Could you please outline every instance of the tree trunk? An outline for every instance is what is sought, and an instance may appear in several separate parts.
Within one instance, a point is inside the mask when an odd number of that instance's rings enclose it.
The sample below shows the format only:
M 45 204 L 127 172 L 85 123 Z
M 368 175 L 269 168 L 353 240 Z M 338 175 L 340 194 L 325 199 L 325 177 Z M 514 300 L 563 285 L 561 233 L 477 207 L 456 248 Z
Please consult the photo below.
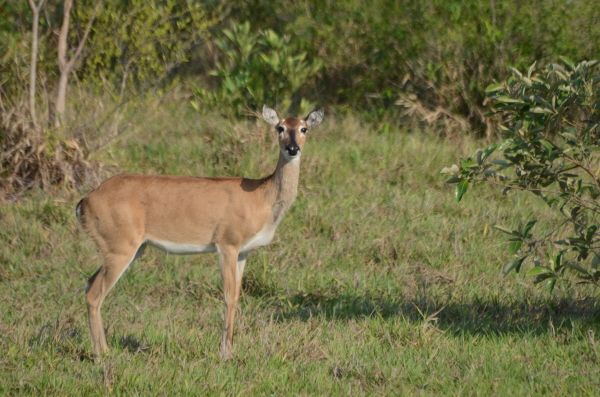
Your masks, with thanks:
M 55 120 L 54 124 L 56 128 L 60 127 L 66 105 L 66 93 L 68 81 L 68 75 L 70 72 L 71 66 L 67 59 L 67 41 L 70 19 L 70 13 L 73 1 L 74 0 L 65 0 L 64 5 L 64 10 L 63 21 L 59 32 L 58 49 L 58 64 L 60 72 L 60 76 L 55 111 Z
M 98 0 L 93 13 L 89 21 L 84 34 L 78 45 L 76 50 L 71 59 L 67 59 L 67 42 L 70 19 L 70 12 L 73 4 L 73 0 L 65 0 L 64 5 L 64 11 L 63 20 L 59 34 L 58 47 L 58 63 L 60 71 L 60 77 L 55 110 L 55 120 L 54 124 L 57 129 L 61 126 L 66 106 L 66 96 L 68 85 L 68 76 L 72 71 L 76 62 L 80 56 L 87 39 L 97 12 L 102 0 Z
M 28 0 L 28 3 L 33 13 L 32 34 L 31 59 L 29 89 L 29 109 L 33 124 L 37 127 L 37 120 L 35 106 L 37 71 L 38 40 L 38 33 L 40 12 L 46 1 L 47 0 L 41 0 L 37 7 L 33 1 L 34 0 Z
M 57 128 L 61 126 L 64 113 L 66 105 L 66 95 L 68 83 L 68 75 L 70 71 L 65 71 L 61 70 L 60 78 L 59 80 L 57 97 L 56 101 L 55 116 L 55 122 L 54 124 Z

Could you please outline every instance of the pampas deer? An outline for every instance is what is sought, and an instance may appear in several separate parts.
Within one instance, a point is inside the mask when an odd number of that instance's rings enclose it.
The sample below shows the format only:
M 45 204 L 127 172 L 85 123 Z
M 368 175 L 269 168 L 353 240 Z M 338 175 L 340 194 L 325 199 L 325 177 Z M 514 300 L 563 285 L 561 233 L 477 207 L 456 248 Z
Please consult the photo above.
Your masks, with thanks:
M 108 347 L 100 313 L 101 306 L 107 294 L 134 260 L 139 257 L 148 243 L 174 255 L 218 252 L 224 291 L 224 327 L 221 345 L 223 358 L 231 357 L 234 337 L 234 322 L 240 294 L 242 277 L 248 253 L 270 243 L 281 220 L 296 198 L 300 168 L 300 159 L 307 132 L 322 122 L 324 115 L 323 109 L 311 112 L 306 118 L 280 118 L 275 111 L 265 105 L 261 116 L 277 131 L 279 144 L 279 159 L 274 173 L 262 179 L 249 179 L 238 177 L 210 178 L 183 176 L 134 175 L 118 175 L 107 180 L 80 201 L 75 211 L 84 230 L 96 242 L 103 259 L 102 266 L 91 276 L 86 286 L 86 298 L 94 357 L 97 362 Z

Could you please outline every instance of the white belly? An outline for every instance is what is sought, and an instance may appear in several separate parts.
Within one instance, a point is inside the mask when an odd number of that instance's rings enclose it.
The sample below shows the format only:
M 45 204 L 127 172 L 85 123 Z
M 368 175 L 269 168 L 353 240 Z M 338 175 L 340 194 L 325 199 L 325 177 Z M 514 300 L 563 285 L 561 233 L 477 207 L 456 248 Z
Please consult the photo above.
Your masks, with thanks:
M 240 250 L 243 253 L 248 252 L 269 244 L 272 240 L 274 236 L 276 228 L 265 228 L 258 233 L 248 241 L 244 244 Z
M 217 252 L 215 244 L 207 245 L 185 244 L 167 241 L 149 240 L 146 242 L 160 249 L 169 253 L 178 254 L 193 254 L 206 253 Z
M 205 245 L 189 244 L 185 244 L 168 241 L 152 240 L 148 240 L 145 242 L 169 253 L 178 254 L 196 254 L 217 252 L 217 248 L 215 244 Z M 270 243 L 274 236 L 276 228 L 265 228 L 258 233 L 245 243 L 240 250 L 240 253 L 245 253 L 257 249 Z

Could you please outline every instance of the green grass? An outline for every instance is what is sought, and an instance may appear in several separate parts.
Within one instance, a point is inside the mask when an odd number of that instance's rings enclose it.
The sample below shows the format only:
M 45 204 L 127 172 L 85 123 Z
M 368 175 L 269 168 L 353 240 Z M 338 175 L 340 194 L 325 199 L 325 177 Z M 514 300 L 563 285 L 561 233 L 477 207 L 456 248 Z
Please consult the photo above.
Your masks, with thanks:
M 540 219 L 536 228 L 549 229 L 558 222 L 534 197 L 518 193 L 505 197 L 498 191 L 483 187 L 470 190 L 460 204 L 453 201 L 452 187 L 445 186 L 438 170 L 485 144 L 465 138 L 447 141 L 423 131 L 406 131 L 399 125 L 385 133 L 354 118 L 326 115 L 325 124 L 311 131 L 303 155 L 299 197 L 279 228 L 273 244 L 249 256 L 237 329 L 234 359 L 220 360 L 221 310 L 221 281 L 215 255 L 173 256 L 151 248 L 128 270 L 104 302 L 103 311 L 111 351 L 99 366 L 92 363 L 83 284 L 99 266 L 99 257 L 92 242 L 77 228 L 74 206 L 85 192 L 32 193 L 26 198 L 0 204 L 0 393 L 7 395 L 563 395 L 596 395 L 600 385 L 600 304 L 595 290 L 560 286 L 551 297 L 521 274 L 502 277 L 501 267 L 512 259 L 506 253 L 506 239 L 493 225 L 516 227 L 521 219 Z M 185 107 L 175 106 L 161 111 L 152 110 L 135 121 L 129 135 L 102 152 L 104 162 L 118 164 L 123 172 L 260 177 L 273 171 L 278 156 L 274 133 L 262 122 L 246 124 L 199 116 Z

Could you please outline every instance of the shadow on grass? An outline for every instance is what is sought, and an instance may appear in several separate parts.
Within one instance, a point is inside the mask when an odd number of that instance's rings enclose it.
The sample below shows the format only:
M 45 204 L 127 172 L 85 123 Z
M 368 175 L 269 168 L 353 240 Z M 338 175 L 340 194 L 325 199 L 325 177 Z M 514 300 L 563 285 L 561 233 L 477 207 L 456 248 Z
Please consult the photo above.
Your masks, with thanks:
M 442 330 L 457 334 L 465 333 L 485 335 L 496 334 L 547 334 L 576 328 L 600 331 L 600 298 L 570 299 L 550 296 L 537 298 L 498 298 L 494 297 L 476 298 L 462 298 L 445 294 L 440 295 L 423 292 L 428 290 L 426 280 L 422 282 L 423 286 L 416 291 L 416 297 L 408 298 L 399 291 L 395 294 L 385 291 L 362 292 L 343 288 L 318 290 L 309 292 L 285 290 L 267 275 L 251 271 L 243 282 L 244 295 L 257 298 L 256 304 L 279 308 L 274 318 L 282 322 L 296 320 L 307 321 L 312 318 L 321 317 L 328 321 L 336 320 L 343 321 L 354 319 L 380 317 L 385 319 L 397 317 L 406 319 L 415 324 L 422 324 L 428 322 Z M 434 280 L 439 284 L 448 285 L 452 280 L 445 278 Z
M 544 334 L 566 328 L 571 330 L 576 322 L 579 327 L 600 329 L 600 298 L 588 298 L 580 300 L 554 299 L 501 302 L 496 299 L 477 299 L 470 301 L 458 302 L 428 299 L 412 300 L 405 300 L 401 297 L 381 297 L 365 295 L 357 295 L 305 293 L 297 293 L 286 298 L 288 304 L 282 304 L 276 320 L 281 321 L 299 319 L 306 321 L 313 317 L 323 317 L 328 320 L 345 320 L 369 317 L 380 317 L 385 319 L 395 317 L 403 317 L 414 323 L 432 322 L 440 329 L 455 333 L 484 334 Z

